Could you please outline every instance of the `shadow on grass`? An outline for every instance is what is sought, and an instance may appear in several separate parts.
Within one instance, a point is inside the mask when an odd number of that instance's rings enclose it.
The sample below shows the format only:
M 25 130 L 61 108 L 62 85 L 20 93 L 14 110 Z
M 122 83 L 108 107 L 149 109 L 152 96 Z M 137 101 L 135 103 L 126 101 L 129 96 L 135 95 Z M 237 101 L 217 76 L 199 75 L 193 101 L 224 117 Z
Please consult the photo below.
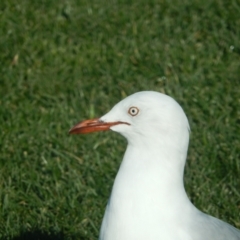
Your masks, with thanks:
M 38 230 L 36 230 L 34 231 L 21 233 L 20 235 L 13 238 L 10 240 L 64 240 L 64 236 L 63 233 L 45 233 Z

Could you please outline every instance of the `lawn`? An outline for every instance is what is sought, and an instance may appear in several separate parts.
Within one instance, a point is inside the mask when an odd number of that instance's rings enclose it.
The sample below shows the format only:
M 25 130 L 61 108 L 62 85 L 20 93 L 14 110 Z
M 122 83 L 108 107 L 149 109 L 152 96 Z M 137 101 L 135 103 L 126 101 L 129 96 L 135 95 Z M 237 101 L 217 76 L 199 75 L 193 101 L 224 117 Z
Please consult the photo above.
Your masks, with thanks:
M 92 240 L 97 239 L 102 218 L 112 185 L 126 146 L 126 141 L 114 132 L 97 133 L 83 136 L 69 135 L 68 131 L 77 121 L 103 115 L 116 103 L 132 93 L 143 90 L 155 90 L 172 96 L 181 104 L 188 117 L 191 128 L 191 139 L 185 174 L 185 183 L 188 194 L 193 203 L 201 210 L 224 220 L 240 229 L 240 17 L 240 2 L 236 0 L 185 0 L 181 1 L 165 0 L 140 0 L 136 1 L 116 0 L 59 0 L 26 1 L 1 0 L 0 7 L 0 146 L 0 239 L 55 239 L 77 239 Z

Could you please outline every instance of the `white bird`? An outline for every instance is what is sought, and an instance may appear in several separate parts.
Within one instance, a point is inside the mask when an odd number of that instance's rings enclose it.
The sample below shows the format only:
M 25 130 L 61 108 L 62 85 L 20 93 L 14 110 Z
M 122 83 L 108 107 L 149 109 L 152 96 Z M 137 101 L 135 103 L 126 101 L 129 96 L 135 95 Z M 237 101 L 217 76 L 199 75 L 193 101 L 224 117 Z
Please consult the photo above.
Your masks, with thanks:
M 192 204 L 188 198 L 184 188 L 183 177 L 188 147 L 190 127 L 186 116 L 179 104 L 173 99 L 166 95 L 152 91 L 142 91 L 134 94 L 126 98 L 114 106 L 110 112 L 98 119 L 87 120 L 80 123 L 73 127 L 69 132 L 73 134 L 108 130 L 110 129 L 121 134 L 127 139 L 128 143 L 124 157 L 114 183 L 111 195 L 106 209 L 101 228 L 100 235 L 100 240 L 240 240 L 240 231 L 232 226 L 216 218 L 210 216 L 200 211 Z

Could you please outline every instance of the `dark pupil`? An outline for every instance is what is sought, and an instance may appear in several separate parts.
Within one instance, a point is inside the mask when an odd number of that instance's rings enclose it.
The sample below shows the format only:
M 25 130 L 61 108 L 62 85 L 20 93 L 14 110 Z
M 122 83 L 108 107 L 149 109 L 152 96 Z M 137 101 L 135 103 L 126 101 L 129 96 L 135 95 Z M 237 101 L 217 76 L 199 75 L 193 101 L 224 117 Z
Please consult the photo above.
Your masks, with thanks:
M 132 113 L 134 114 L 135 113 L 135 109 L 132 109 Z

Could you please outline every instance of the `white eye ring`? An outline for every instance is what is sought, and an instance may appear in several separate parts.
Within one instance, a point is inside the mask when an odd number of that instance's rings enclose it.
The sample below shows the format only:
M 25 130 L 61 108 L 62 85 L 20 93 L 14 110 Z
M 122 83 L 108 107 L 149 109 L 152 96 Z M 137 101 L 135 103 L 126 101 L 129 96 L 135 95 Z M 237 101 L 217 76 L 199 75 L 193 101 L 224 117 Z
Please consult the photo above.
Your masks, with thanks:
M 139 109 L 136 107 L 130 107 L 128 111 L 128 112 L 131 116 L 135 116 L 139 113 Z

